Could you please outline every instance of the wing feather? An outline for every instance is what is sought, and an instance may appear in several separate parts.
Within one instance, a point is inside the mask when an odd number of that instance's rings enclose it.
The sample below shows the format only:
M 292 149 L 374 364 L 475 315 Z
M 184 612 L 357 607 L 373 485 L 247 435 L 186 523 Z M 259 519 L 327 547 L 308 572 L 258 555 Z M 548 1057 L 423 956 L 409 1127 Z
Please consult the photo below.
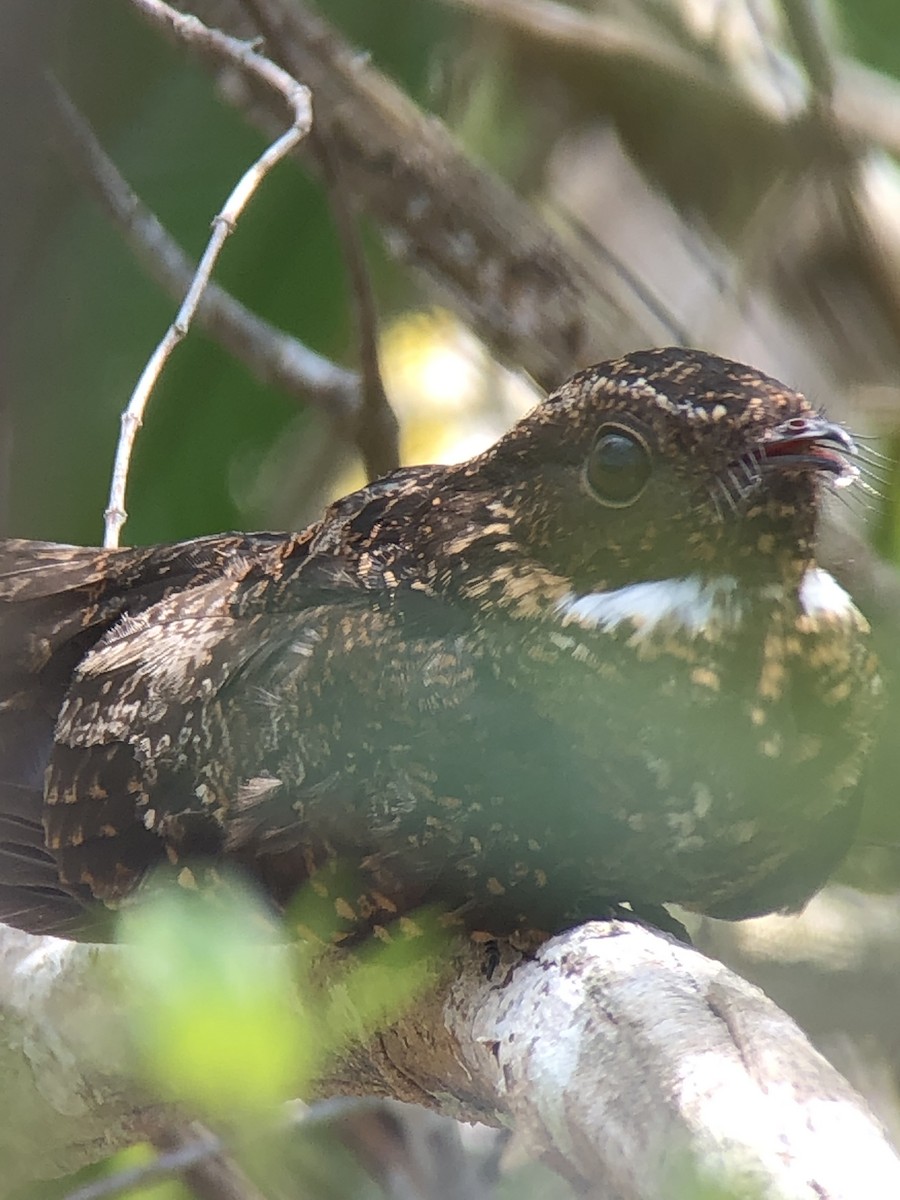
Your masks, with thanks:
M 91 892 L 82 885 L 61 882 L 55 854 L 46 850 L 43 820 L 44 777 L 52 749 L 55 724 L 78 665 L 95 644 L 119 621 L 137 620 L 142 612 L 174 593 L 186 593 L 212 579 L 239 575 L 247 563 L 271 554 L 301 558 L 306 550 L 301 537 L 238 534 L 204 538 L 188 544 L 119 550 L 103 550 L 13 539 L 0 541 L 0 919 L 35 932 L 68 932 L 82 917 Z

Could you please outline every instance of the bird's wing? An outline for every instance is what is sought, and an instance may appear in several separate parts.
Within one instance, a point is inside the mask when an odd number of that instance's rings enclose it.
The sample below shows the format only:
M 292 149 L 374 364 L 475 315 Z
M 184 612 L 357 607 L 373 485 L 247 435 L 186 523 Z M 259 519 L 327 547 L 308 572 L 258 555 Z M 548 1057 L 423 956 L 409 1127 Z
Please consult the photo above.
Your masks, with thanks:
M 53 744 L 54 726 L 79 661 L 125 614 L 138 614 L 168 596 L 239 571 L 242 563 L 271 551 L 303 556 L 301 540 L 263 534 L 217 536 L 179 545 L 109 551 L 20 540 L 0 541 L 0 919 L 39 932 L 64 932 L 81 918 L 86 889 L 61 883 L 55 858 L 45 851 L 42 819 L 44 779 Z
M 226 858 L 251 870 L 277 902 L 285 903 L 313 873 L 320 896 L 328 889 L 331 918 L 344 922 L 334 936 L 388 920 L 436 896 L 452 907 L 469 902 L 468 863 L 521 860 L 530 824 L 554 823 L 547 802 L 573 767 L 564 741 L 533 707 L 531 696 L 509 685 L 493 651 L 498 638 L 481 639 L 471 613 L 444 599 L 410 588 L 368 590 L 338 556 L 305 562 L 289 587 L 263 572 L 238 582 L 215 580 L 119 622 L 82 661 L 61 710 L 47 783 L 46 825 L 49 845 L 65 878 L 114 905 L 132 893 L 149 868 L 171 862 L 192 886 L 204 861 Z M 352 893 L 330 879 L 334 870 L 353 874 Z
M 251 603 L 246 594 L 258 581 L 215 580 L 164 600 L 135 617 L 124 617 L 80 663 L 61 709 L 47 781 L 46 837 L 66 879 L 113 903 L 129 893 L 150 865 L 228 854 L 249 863 L 322 840 L 365 854 L 369 825 L 379 821 L 360 798 L 368 793 L 367 730 L 382 737 L 388 759 L 396 742 L 397 773 L 404 775 L 410 741 L 425 738 L 428 725 L 442 712 L 461 709 L 477 682 L 469 655 L 452 628 L 462 620 L 447 605 L 427 597 L 368 592 L 341 570 L 340 559 L 327 559 L 294 583 L 295 609 L 286 611 L 283 593 L 271 604 L 278 583 L 263 580 Z M 382 824 L 393 821 L 390 799 L 384 795 Z M 393 779 L 394 767 L 380 758 L 376 766 Z M 295 887 L 305 870 L 294 865 Z

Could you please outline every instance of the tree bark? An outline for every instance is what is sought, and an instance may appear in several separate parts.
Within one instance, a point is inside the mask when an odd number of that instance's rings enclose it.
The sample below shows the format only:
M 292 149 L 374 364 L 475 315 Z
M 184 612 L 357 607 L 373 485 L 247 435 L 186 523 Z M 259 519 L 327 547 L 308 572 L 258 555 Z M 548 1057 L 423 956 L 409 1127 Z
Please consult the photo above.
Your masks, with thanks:
M 515 1126 L 540 1156 L 584 1193 L 612 1200 L 661 1200 L 702 1181 L 766 1200 L 887 1200 L 900 1194 L 900 1160 L 862 1099 L 812 1047 L 796 1025 L 756 988 L 697 951 L 636 923 L 591 923 L 550 940 L 530 959 L 508 953 L 488 976 L 488 956 L 475 945 L 460 942 L 436 968 L 436 985 L 411 1013 L 373 1039 L 342 1054 L 315 1086 L 318 1095 L 384 1095 L 424 1104 L 456 1119 Z M 115 997 L 116 948 L 82 946 L 5 931 L 0 948 L 0 1070 L 6 1082 L 7 1115 L 2 1127 L 3 1185 L 11 1190 L 37 1169 L 47 1177 L 68 1171 L 130 1141 L 155 1115 L 141 1089 Z

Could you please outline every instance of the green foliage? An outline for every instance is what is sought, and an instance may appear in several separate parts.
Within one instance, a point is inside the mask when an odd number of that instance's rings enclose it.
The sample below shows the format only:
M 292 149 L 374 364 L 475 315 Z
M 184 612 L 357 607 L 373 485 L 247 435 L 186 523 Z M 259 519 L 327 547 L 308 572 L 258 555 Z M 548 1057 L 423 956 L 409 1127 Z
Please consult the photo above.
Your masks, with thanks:
M 270 918 L 251 894 L 235 886 L 207 899 L 175 889 L 164 889 L 124 915 L 121 928 L 133 1031 L 149 1079 L 165 1097 L 187 1101 L 209 1115 L 265 1110 L 294 1094 L 311 1077 L 317 1049 L 307 1034 L 301 1000 L 295 995 L 288 957 L 276 943 Z
M 838 0 L 835 9 L 841 27 L 846 33 L 850 49 L 875 68 L 900 78 L 900 40 L 897 35 L 898 21 L 898 11 L 896 0 Z
M 181 1101 L 208 1118 L 265 1115 L 284 1100 L 304 1094 L 325 1063 L 351 1040 L 367 1038 L 387 1022 L 397 1019 L 428 983 L 439 938 L 436 922 L 423 914 L 411 935 L 400 931 L 385 944 L 376 942 L 324 960 L 322 942 L 288 946 L 270 910 L 243 885 L 230 879 L 206 893 L 165 885 L 152 889 L 144 901 L 124 913 L 118 931 L 124 954 L 123 968 L 130 1025 L 148 1081 L 163 1098 Z

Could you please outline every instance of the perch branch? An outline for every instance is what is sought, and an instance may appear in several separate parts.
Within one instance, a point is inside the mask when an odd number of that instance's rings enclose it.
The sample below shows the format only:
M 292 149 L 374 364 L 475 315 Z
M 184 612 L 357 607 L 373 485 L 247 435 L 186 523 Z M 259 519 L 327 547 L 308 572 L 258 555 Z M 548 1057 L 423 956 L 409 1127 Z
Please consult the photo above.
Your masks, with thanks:
M 137 431 L 140 427 L 149 397 L 162 369 L 177 344 L 185 337 L 224 243 L 233 230 L 237 219 L 267 173 L 305 137 L 311 126 L 312 114 L 308 89 L 250 47 L 204 25 L 195 17 L 181 14 L 160 0 L 130 0 L 138 11 L 185 45 L 198 46 L 250 74 L 278 95 L 292 113 L 292 125 L 266 149 L 244 174 L 213 221 L 212 233 L 198 265 L 196 273 L 174 321 L 149 359 L 122 416 L 122 428 L 116 453 L 108 505 L 105 514 L 105 547 L 116 547 L 126 518 L 125 498 L 130 460 Z
M 508 954 L 487 979 L 483 950 L 464 942 L 448 953 L 433 991 L 410 1013 L 367 1045 L 346 1050 L 316 1086 L 320 1095 L 380 1094 L 429 1105 L 453 1116 L 516 1127 L 547 1162 L 584 1189 L 625 1200 L 657 1200 L 673 1194 L 673 1170 L 682 1170 L 687 1184 L 698 1177 L 772 1200 L 891 1200 L 900 1194 L 900 1162 L 862 1100 L 811 1047 L 797 1027 L 759 991 L 697 951 L 635 924 L 589 924 L 549 941 L 531 960 Z M 10 930 L 0 940 L 0 1070 L 7 1081 L 7 1116 L 0 1131 L 0 1150 L 9 1168 L 2 1184 L 11 1189 L 36 1167 L 29 1149 L 39 1136 L 44 1151 L 38 1166 L 49 1174 L 67 1171 L 132 1138 L 135 1126 L 147 1128 L 146 1098 L 132 1081 L 134 1064 L 107 985 L 117 950 L 34 939 Z

